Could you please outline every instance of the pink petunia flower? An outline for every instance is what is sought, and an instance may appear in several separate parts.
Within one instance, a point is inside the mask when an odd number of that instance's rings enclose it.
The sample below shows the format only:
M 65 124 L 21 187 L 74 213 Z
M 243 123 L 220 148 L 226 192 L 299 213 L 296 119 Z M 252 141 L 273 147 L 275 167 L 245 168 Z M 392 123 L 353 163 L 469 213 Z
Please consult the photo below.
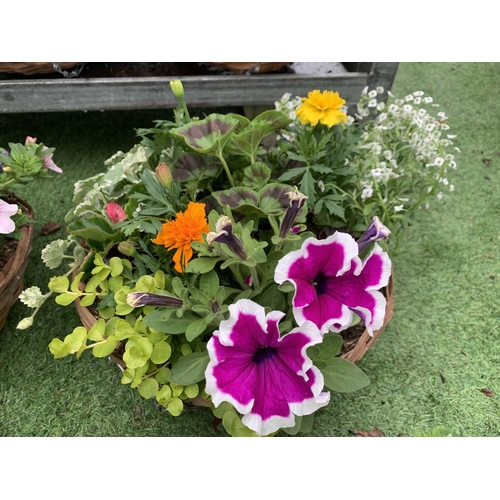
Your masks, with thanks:
M 330 392 L 321 392 L 325 383 L 322 373 L 314 366 L 306 353 L 308 347 L 322 342 L 321 332 L 309 321 L 280 338 L 278 323 L 285 314 L 280 311 L 271 311 L 266 317 L 264 307 L 248 299 L 242 299 L 229 306 L 230 318 L 220 323 L 219 331 L 215 331 L 207 345 L 210 361 L 205 373 L 206 381 L 206 392 L 211 395 L 214 405 L 218 406 L 225 401 L 233 405 L 236 410 L 243 414 L 242 423 L 259 435 L 267 435 L 282 428 L 293 427 L 295 423 L 295 415 L 299 416 L 308 415 L 329 403 Z
M 63 173 L 62 169 L 55 164 L 52 159 L 53 155 L 53 153 L 50 154 L 43 157 L 44 161 L 42 168 L 46 168 L 54 171 L 58 173 Z M 29 136 L 27 136 L 25 141 L 25 145 L 26 145 L 30 142 L 36 143 L 37 138 L 33 138 Z M 44 145 L 43 150 L 49 149 L 45 146 Z
M 275 270 L 275 281 L 279 284 L 289 280 L 295 287 L 295 293 L 292 301 L 294 318 L 299 325 L 311 320 L 323 333 L 330 331 L 339 332 L 345 329 L 351 324 L 354 311 L 363 320 L 370 335 L 383 325 L 387 300 L 378 290 L 387 285 L 391 272 L 391 262 L 389 256 L 376 244 L 367 258 L 362 262 L 358 256 L 358 246 L 355 240 L 347 233 L 336 232 L 324 240 L 313 238 L 306 239 L 299 250 L 288 253 L 278 263 Z
M 0 234 L 8 234 L 12 233 L 15 229 L 15 222 L 10 218 L 18 212 L 18 204 L 10 204 L 0 199 Z
M 106 211 L 108 216 L 114 224 L 118 223 L 126 219 L 127 217 L 123 208 L 117 203 L 112 201 L 108 203 L 106 207 Z

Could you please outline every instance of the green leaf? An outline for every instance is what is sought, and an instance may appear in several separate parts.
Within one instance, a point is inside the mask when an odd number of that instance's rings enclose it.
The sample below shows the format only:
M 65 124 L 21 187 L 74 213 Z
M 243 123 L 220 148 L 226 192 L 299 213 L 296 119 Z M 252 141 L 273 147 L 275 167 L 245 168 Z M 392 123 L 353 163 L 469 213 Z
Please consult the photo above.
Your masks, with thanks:
M 362 370 L 352 363 L 344 359 L 336 357 L 330 360 L 324 368 L 321 368 L 324 378 L 325 386 L 336 392 L 343 393 L 353 392 L 365 387 L 369 384 L 369 379 Z
M 170 376 L 170 381 L 180 385 L 190 385 L 202 381 L 205 377 L 205 371 L 209 362 L 209 358 L 207 350 L 200 352 L 195 352 L 181 358 L 177 362 L 172 365 Z
M 115 349 L 118 342 L 115 336 L 110 336 L 102 343 L 98 344 L 94 346 L 92 350 L 95 357 L 99 358 L 103 358 L 109 356 Z
M 123 270 L 123 266 L 122 261 L 119 257 L 113 257 L 110 259 L 111 275 L 112 277 L 116 277 L 120 275 L 121 274 Z
M 188 311 L 184 313 L 183 317 L 179 318 L 176 317 L 171 319 L 170 318 L 172 310 L 158 309 L 144 316 L 144 323 L 151 328 L 167 334 L 183 334 L 192 322 L 199 319 L 199 316 L 196 316 Z
M 167 409 L 172 416 L 178 416 L 182 413 L 183 409 L 183 403 L 181 399 L 177 398 L 172 398 L 170 402 L 168 403 L 167 408 Z
M 155 376 L 155 378 L 159 384 L 166 384 L 169 382 L 170 378 L 170 372 L 171 372 L 170 368 L 168 368 L 164 366 L 159 369 Z
M 78 294 L 70 294 L 65 293 L 60 295 L 59 295 L 55 298 L 55 302 L 60 305 L 65 306 L 66 306 L 72 303 L 78 298 Z
M 207 318 L 202 318 L 197 320 L 190 323 L 185 332 L 186 340 L 190 342 L 203 333 L 207 325 Z
M 244 186 L 249 187 L 257 191 L 264 187 L 267 183 L 271 175 L 271 170 L 265 163 L 261 162 L 257 162 L 245 168 L 243 172 L 243 180 L 242 182 Z
M 67 291 L 69 286 L 69 281 L 68 277 L 64 275 L 65 276 L 62 276 L 52 277 L 49 282 L 48 286 L 49 290 L 50 290 L 57 293 L 63 293 Z
M 153 347 L 153 351 L 151 355 L 151 361 L 156 364 L 160 365 L 166 362 L 170 358 L 172 351 L 170 344 L 164 341 L 161 341 L 156 343 Z
M 138 389 L 141 396 L 146 399 L 150 399 L 156 396 L 159 389 L 159 385 L 157 381 L 153 378 L 147 378 L 139 384 Z
M 188 264 L 186 268 L 186 272 L 190 272 L 200 274 L 209 273 L 221 259 L 217 258 L 205 257 L 199 257 L 191 260 Z
M 213 270 L 209 272 L 204 274 L 200 278 L 199 287 L 202 292 L 210 298 L 215 298 L 216 291 L 219 287 L 219 278 L 217 273 Z
M 116 233 L 107 221 L 102 217 L 95 216 L 76 220 L 68 225 L 67 229 L 69 233 L 99 242 L 107 242 L 112 240 Z
M 306 171 L 306 167 L 297 167 L 286 171 L 286 172 L 282 174 L 279 178 L 280 181 L 287 181 L 295 178 L 302 174 Z
M 105 327 L 105 323 L 104 319 L 99 319 L 91 328 L 88 333 L 88 339 L 95 342 L 101 341 L 104 339 Z
M 332 333 L 328 333 L 324 335 L 322 344 L 317 344 L 310 347 L 315 347 L 318 353 L 317 355 L 310 358 L 316 361 L 323 362 L 328 364 L 330 360 L 337 356 L 340 352 L 342 347 L 343 339 L 341 335 Z
M 231 137 L 233 129 L 239 122 L 235 119 L 226 115 L 213 113 L 203 120 L 193 121 L 181 127 L 170 129 L 170 134 L 183 141 L 192 148 L 201 153 L 210 154 L 215 154 L 220 151 Z

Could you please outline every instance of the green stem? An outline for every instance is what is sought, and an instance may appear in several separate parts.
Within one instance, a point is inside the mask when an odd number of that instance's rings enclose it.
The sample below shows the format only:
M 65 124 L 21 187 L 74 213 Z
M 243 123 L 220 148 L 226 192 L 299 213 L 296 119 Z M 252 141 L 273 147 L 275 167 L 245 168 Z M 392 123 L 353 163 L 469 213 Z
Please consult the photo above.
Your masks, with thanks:
M 235 183 L 234 182 L 228 166 L 221 153 L 222 152 L 218 152 L 217 157 L 221 162 L 224 168 L 230 184 L 232 186 L 230 187 L 235 187 Z

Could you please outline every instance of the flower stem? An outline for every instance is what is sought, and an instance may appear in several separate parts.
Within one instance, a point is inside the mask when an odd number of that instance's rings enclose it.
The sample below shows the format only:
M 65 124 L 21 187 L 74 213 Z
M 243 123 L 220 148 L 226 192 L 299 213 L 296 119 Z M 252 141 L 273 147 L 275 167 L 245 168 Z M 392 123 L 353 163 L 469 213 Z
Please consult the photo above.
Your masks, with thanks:
M 231 173 L 227 164 L 223 157 L 221 152 L 218 152 L 217 156 L 218 158 L 221 162 L 224 168 L 230 184 L 232 186 L 230 187 L 235 187 L 235 184 L 232 177 Z

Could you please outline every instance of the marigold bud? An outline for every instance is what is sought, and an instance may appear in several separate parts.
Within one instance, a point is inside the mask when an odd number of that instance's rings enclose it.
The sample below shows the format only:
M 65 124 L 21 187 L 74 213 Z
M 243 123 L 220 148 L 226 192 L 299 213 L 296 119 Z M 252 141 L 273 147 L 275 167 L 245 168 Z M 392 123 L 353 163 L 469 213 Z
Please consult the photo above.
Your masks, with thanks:
M 167 164 L 163 163 L 162 163 L 157 166 L 155 170 L 156 176 L 160 183 L 160 184 L 166 188 L 170 187 L 173 181 L 173 179 L 171 171 Z
M 179 100 L 183 100 L 184 96 L 184 91 L 182 81 L 177 79 L 178 80 L 174 80 L 170 81 L 170 85 L 171 89 L 174 94 Z
M 136 248 L 134 243 L 129 241 L 123 241 L 118 244 L 118 251 L 122 254 L 129 257 L 133 256 L 136 252 Z

